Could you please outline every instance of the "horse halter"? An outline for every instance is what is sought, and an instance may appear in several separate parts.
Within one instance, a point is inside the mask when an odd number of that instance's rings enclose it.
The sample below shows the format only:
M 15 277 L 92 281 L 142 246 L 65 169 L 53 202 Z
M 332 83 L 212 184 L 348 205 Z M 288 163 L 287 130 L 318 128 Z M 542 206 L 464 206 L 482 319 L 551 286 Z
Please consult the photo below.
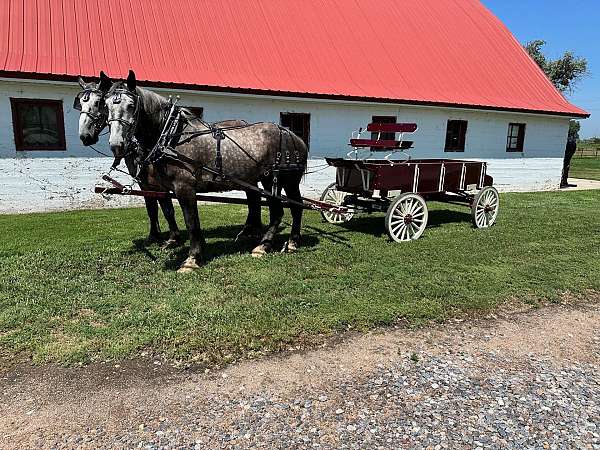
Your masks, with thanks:
M 113 91 L 112 101 L 114 105 L 121 103 L 123 94 L 131 97 L 134 103 L 134 112 L 131 120 L 127 120 L 120 118 L 106 119 L 109 126 L 113 122 L 118 122 L 128 127 L 123 131 L 123 136 L 125 151 L 125 156 L 137 152 L 138 148 L 137 140 L 134 135 L 138 124 L 140 112 L 140 108 L 139 95 L 126 89 L 118 88 Z
M 95 134 L 99 134 L 103 128 L 107 125 L 108 113 L 104 98 L 104 92 L 98 89 L 89 88 L 81 91 L 75 97 L 73 104 L 73 108 L 82 114 L 86 114 L 91 118 Z M 98 94 L 100 98 L 100 106 L 97 113 L 82 110 L 82 102 L 88 102 L 92 93 Z

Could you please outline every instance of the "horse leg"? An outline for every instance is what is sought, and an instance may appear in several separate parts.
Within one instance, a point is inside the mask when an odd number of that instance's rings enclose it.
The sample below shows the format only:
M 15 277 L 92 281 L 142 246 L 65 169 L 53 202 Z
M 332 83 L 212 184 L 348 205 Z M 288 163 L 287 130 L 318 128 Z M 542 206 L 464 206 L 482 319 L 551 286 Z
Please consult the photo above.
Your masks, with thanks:
M 262 233 L 261 202 L 262 199 L 260 194 L 252 190 L 245 190 L 246 194 L 248 207 L 248 214 L 246 222 L 244 226 L 236 238 L 237 239 L 242 236 L 260 236 Z
M 266 232 L 262 238 L 260 243 L 257 247 L 253 249 L 252 254 L 253 257 L 260 257 L 271 251 L 273 246 L 273 241 L 276 235 L 282 220 L 284 212 L 282 202 L 277 199 L 269 198 L 269 204 L 270 222 Z M 266 190 L 271 191 L 272 185 L 271 181 L 263 181 L 263 185 Z
M 164 249 L 176 247 L 180 241 L 180 234 L 178 226 L 176 220 L 175 215 L 175 211 L 172 200 L 169 198 L 167 199 L 160 199 L 159 202 L 165 218 L 168 224 L 170 232 L 168 240 L 162 246 Z
M 160 226 L 158 216 L 158 201 L 154 198 L 144 197 L 146 208 L 147 213 L 149 218 L 150 226 L 150 230 L 149 235 L 145 242 L 148 244 L 155 243 L 160 241 Z
M 177 198 L 182 209 L 190 240 L 190 248 L 188 257 L 179 268 L 178 273 L 188 273 L 200 268 L 202 255 L 205 245 L 203 233 L 201 229 L 196 196 L 194 191 L 186 191 L 184 192 L 176 192 Z
M 291 204 L 290 207 L 292 218 L 292 222 L 291 233 L 288 241 L 284 247 L 284 251 L 291 252 L 295 251 L 299 247 L 300 241 L 301 227 L 303 211 L 303 207 Z M 285 192 L 287 197 L 298 202 L 302 203 L 302 198 L 300 190 L 300 186 L 301 174 L 299 178 L 294 174 L 291 179 L 284 185 Z

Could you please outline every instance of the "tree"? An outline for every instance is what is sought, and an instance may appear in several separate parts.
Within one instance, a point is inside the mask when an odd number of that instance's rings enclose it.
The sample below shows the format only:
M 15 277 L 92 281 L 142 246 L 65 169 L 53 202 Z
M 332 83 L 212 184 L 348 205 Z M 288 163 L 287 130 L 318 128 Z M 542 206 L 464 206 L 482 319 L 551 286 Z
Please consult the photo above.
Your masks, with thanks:
M 568 138 L 571 139 L 575 140 L 579 140 L 579 132 L 581 128 L 581 125 L 579 121 L 575 120 L 571 120 L 569 126 Z
M 543 48 L 546 45 L 546 41 L 540 40 L 534 40 L 525 45 L 526 50 L 532 58 L 544 72 L 557 89 L 562 93 L 572 93 L 577 83 L 581 81 L 588 73 L 588 64 L 586 59 L 581 57 L 576 57 L 573 52 L 568 51 L 563 54 L 563 56 L 555 60 L 551 60 L 544 55 Z M 571 120 L 569 130 L 569 139 L 579 140 L 580 125 L 579 121 Z
M 543 52 L 543 48 L 546 44 L 546 41 L 540 40 L 534 40 L 525 45 L 526 50 L 560 92 L 565 93 L 572 93 L 577 83 L 581 81 L 588 73 L 588 61 L 584 58 L 575 56 L 573 52 L 567 51 L 560 58 L 553 60 L 546 57 Z

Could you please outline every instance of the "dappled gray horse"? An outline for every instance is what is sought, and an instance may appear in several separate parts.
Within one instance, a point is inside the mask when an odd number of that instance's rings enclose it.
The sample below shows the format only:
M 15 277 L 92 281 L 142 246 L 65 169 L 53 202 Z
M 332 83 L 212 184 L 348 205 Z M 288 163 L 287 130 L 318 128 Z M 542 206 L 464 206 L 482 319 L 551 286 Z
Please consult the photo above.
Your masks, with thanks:
M 82 90 L 76 97 L 74 103 L 74 108 L 80 111 L 79 126 L 79 134 L 82 143 L 87 146 L 97 144 L 101 132 L 107 124 L 108 112 L 104 98 L 114 82 L 101 70 L 98 83 L 86 83 L 80 76 L 78 80 Z M 179 231 L 175 217 L 175 212 L 171 198 L 157 200 L 156 198 L 144 197 L 145 203 L 150 225 L 150 231 L 146 243 L 160 242 L 160 226 L 158 216 L 158 203 L 160 205 L 170 230 L 170 236 L 163 246 L 168 247 L 177 245 L 180 241 Z M 248 217 L 240 235 L 256 236 L 262 232 L 262 226 L 260 204 L 260 196 L 253 192 L 246 192 L 248 201 Z M 132 177 L 139 176 L 141 189 L 151 191 L 160 191 L 164 190 L 154 179 L 144 172 L 138 173 L 138 166 L 136 155 L 130 154 L 124 159 L 129 173 Z M 238 120 L 227 120 L 214 123 L 213 126 L 222 127 L 245 125 L 246 121 Z
M 198 268 L 203 254 L 204 240 L 199 220 L 196 193 L 203 192 L 238 190 L 240 186 L 232 178 L 254 186 L 260 181 L 267 191 L 271 191 L 277 171 L 277 191 L 283 188 L 290 199 L 301 202 L 300 183 L 306 165 L 308 153 L 307 147 L 298 136 L 274 123 L 264 123 L 228 128 L 219 133 L 212 127 L 201 121 L 186 117 L 185 110 L 178 126 L 178 143 L 172 156 L 166 157 L 162 154 L 154 160 L 148 161 L 153 152 L 167 120 L 170 103 L 167 99 L 151 91 L 137 87 L 135 75 L 131 70 L 126 82 L 114 83 L 106 97 L 110 128 L 109 144 L 116 159 L 127 157 L 134 150 L 147 164 L 144 169 L 166 190 L 173 191 L 181 206 L 190 237 L 189 256 L 180 267 L 179 272 L 188 272 Z M 272 250 L 273 242 L 283 216 L 283 207 L 280 199 L 269 198 L 270 218 L 269 226 L 260 243 L 252 252 L 254 256 L 260 256 Z M 292 222 L 291 234 L 285 248 L 291 252 L 299 246 L 303 208 L 298 204 L 291 204 Z M 296 164 L 287 166 L 293 170 L 274 170 L 274 163 L 280 160 L 282 155 L 292 156 Z M 216 134 L 222 137 L 218 147 Z M 214 171 L 220 172 L 223 176 L 215 176 Z M 205 168 L 212 168 L 213 173 L 208 172 Z

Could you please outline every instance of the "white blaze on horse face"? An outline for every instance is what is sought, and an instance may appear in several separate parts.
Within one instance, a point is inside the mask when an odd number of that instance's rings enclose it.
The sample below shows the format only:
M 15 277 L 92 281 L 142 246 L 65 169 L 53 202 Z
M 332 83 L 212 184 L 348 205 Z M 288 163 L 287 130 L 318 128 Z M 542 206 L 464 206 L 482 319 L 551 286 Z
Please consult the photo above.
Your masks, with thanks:
M 114 154 L 118 157 L 123 156 L 125 141 L 125 134 L 129 132 L 129 127 L 134 121 L 134 104 L 133 99 L 126 95 L 121 95 L 119 102 L 115 103 L 113 97 L 107 98 L 106 103 L 108 110 L 108 118 L 110 130 L 109 144 Z

